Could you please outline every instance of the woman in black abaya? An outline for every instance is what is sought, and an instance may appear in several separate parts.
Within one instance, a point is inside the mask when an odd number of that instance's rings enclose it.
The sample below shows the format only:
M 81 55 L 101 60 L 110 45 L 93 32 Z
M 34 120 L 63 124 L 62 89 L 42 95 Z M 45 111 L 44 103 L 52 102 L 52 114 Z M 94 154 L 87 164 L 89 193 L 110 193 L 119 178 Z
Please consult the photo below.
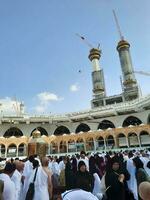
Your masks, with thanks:
M 110 167 L 107 169 L 105 177 L 106 193 L 108 200 L 130 200 L 126 196 L 127 187 L 126 180 L 129 180 L 130 176 L 127 170 L 121 169 L 122 164 L 120 162 L 119 157 L 116 156 L 112 158 L 111 161 Z

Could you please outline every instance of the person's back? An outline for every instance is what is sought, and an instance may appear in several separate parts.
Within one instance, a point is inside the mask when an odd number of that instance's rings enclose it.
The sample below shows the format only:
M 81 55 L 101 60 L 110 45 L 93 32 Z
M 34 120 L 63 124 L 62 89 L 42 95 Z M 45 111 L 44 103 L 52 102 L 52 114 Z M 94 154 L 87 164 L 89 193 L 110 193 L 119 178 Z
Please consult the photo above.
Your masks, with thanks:
M 31 176 L 30 181 L 31 182 L 33 181 L 36 170 L 37 170 L 36 178 L 34 183 L 35 187 L 35 191 L 34 198 L 36 200 L 40 200 L 42 199 L 47 200 L 49 199 L 48 188 L 48 176 L 45 172 L 42 167 L 38 167 L 38 169 L 34 169 L 34 170 Z
M 34 169 L 34 170 L 30 178 L 30 182 L 32 182 L 33 181 L 36 170 L 37 170 L 36 178 L 34 183 L 35 187 L 34 199 L 32 200 L 40 200 L 44 199 L 45 200 L 49 200 L 52 195 L 52 190 L 51 177 L 51 173 L 48 168 L 48 160 L 45 156 L 43 159 L 42 157 L 42 166 L 39 167 Z

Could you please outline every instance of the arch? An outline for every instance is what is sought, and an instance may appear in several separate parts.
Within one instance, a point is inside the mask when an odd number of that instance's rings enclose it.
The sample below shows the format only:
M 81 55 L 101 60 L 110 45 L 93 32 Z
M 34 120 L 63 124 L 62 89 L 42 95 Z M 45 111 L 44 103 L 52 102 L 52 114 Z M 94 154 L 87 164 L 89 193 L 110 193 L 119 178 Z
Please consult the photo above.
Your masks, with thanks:
M 131 147 L 135 147 L 139 146 L 139 143 L 137 134 L 133 132 L 132 132 L 128 134 L 128 138 L 129 146 Z
M 150 142 L 149 143 L 150 140 L 150 136 L 148 132 L 143 130 L 144 131 L 141 131 L 139 136 L 140 138 L 140 142 L 142 147 L 147 146 L 149 146 Z
M 115 144 L 114 137 L 111 135 L 109 135 L 106 139 L 106 144 L 107 148 L 111 149 L 114 148 Z
M 142 124 L 142 121 L 138 118 L 134 116 L 130 116 L 126 118 L 123 122 L 122 127 L 128 127 L 130 125 L 134 125 L 134 126 Z
M 123 148 L 128 146 L 125 134 L 123 133 L 119 133 L 117 137 L 117 147 L 122 148 Z
M 58 144 L 52 141 L 50 145 L 50 152 L 53 154 L 59 153 L 58 150 Z
M 84 140 L 82 138 L 78 138 L 76 142 L 76 146 L 77 152 L 79 152 L 83 150 L 84 151 L 85 151 Z
M 111 121 L 107 120 L 104 120 L 100 122 L 98 126 L 98 129 L 100 129 L 104 130 L 108 128 L 115 128 L 115 126 Z
M 104 142 L 104 138 L 101 136 L 100 136 L 96 138 L 96 150 L 101 150 L 105 149 Z
M 66 142 L 62 141 L 61 140 L 59 147 L 60 153 L 67 153 L 67 147 Z
M 94 151 L 94 143 L 93 138 L 87 138 L 86 143 L 86 151 Z
M 83 132 L 87 132 L 91 129 L 90 128 L 87 124 L 83 123 L 82 123 L 79 125 L 78 126 L 75 131 L 75 133 L 78 133 L 82 131 Z
M 18 150 L 18 156 L 26 156 L 26 144 L 22 143 L 20 145 L 19 143 Z
M 76 144 L 74 140 L 72 139 L 71 138 L 68 142 L 68 152 L 76 152 Z
M 14 144 L 10 144 L 7 149 L 7 157 L 16 157 L 17 155 L 17 146 Z
M 54 135 L 61 135 L 66 134 L 70 134 L 70 131 L 67 127 L 63 126 L 59 126 L 59 128 L 58 126 L 54 132 Z
M 6 148 L 4 144 L 0 144 L 0 146 L 1 156 L 0 157 L 6 157 L 5 156 L 5 154 Z
M 48 136 L 48 134 L 46 130 L 42 127 L 38 127 L 36 128 L 31 132 L 30 136 L 32 136 L 32 133 L 36 130 L 40 131 L 42 137 L 42 135 Z
M 12 136 L 19 137 L 23 136 L 23 134 L 21 130 L 18 128 L 16 127 L 12 127 L 10 128 L 4 133 L 4 137 L 6 137 L 7 138 Z

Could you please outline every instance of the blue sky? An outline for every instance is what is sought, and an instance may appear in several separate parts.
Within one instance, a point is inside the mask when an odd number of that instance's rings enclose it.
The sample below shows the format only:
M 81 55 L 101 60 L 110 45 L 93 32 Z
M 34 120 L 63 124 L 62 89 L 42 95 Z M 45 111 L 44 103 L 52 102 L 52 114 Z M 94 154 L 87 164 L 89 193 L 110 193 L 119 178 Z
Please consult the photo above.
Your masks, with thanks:
M 136 70 L 150 71 L 149 62 L 150 64 L 150 11 L 150 0 L 54 0 L 0 0 L 0 67 L 1 71 L 0 76 L 0 98 L 2 103 L 8 108 L 8 104 L 16 97 L 16 99 L 24 102 L 27 114 L 38 114 L 61 113 L 77 111 L 90 108 L 90 102 L 92 98 L 92 84 L 91 73 L 92 69 L 90 61 L 88 59 L 89 47 L 74 34 L 79 33 L 89 40 L 96 48 L 99 42 L 101 44 L 102 54 L 100 64 L 104 71 L 107 94 L 110 95 L 121 93 L 121 89 L 119 77 L 121 74 L 121 69 L 116 46 L 119 39 L 112 13 L 112 9 L 116 10 L 124 37 L 130 42 L 132 61 Z M 147 87 L 150 82 L 150 77 L 136 74 L 136 76 L 144 95 L 149 93 L 149 87 Z M 81 73 L 77 72 L 81 69 Z

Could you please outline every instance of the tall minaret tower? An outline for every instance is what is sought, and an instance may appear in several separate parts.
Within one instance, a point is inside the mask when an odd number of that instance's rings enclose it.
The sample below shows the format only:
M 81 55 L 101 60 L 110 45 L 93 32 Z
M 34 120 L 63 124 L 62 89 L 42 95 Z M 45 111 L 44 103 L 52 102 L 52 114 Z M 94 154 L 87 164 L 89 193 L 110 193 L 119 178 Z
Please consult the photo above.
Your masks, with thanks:
M 92 48 L 90 51 L 89 58 L 92 63 L 93 70 L 92 73 L 93 89 L 93 98 L 91 102 L 92 102 L 92 108 L 102 106 L 104 105 L 104 99 L 106 95 L 105 88 L 104 77 L 103 73 L 103 69 L 100 68 L 99 60 L 101 56 L 101 50 L 97 48 Z
M 118 22 L 117 17 L 115 13 L 115 11 L 113 11 L 114 16 L 118 30 L 120 37 L 120 41 L 118 42 L 117 49 L 118 52 L 123 76 L 123 92 L 124 98 L 127 102 L 128 101 L 135 99 L 139 97 L 139 90 L 135 76 L 132 63 L 130 52 L 130 45 L 124 38 L 121 33 L 121 30 Z

